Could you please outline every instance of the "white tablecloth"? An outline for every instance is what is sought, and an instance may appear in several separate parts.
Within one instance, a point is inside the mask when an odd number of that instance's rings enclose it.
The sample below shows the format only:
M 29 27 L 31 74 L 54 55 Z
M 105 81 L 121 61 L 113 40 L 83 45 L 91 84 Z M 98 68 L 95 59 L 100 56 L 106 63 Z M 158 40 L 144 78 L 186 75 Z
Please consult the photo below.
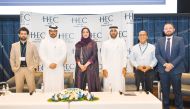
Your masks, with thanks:
M 66 102 L 47 102 L 48 98 L 49 98 L 54 94 L 50 93 L 36 93 L 31 96 L 27 93 L 13 93 L 9 95 L 4 96 L 0 96 L 0 109 L 162 109 L 162 104 L 160 100 L 159 100 L 151 94 L 149 94 L 134 92 L 137 96 L 128 96 L 120 95 L 119 93 L 103 92 L 93 93 L 95 96 L 99 97 L 99 100 L 95 101 L 81 101 L 68 103 Z
M 103 93 L 94 93 L 95 96 L 99 97 L 99 100 L 97 101 L 90 102 L 86 101 L 78 102 L 71 102 L 70 105 L 70 109 L 162 109 L 162 104 L 160 100 L 155 97 L 155 96 L 150 93 L 148 95 L 145 93 L 133 92 L 138 96 L 127 96 L 121 95 L 118 93 L 105 92 Z
M 49 98 L 54 94 L 46 93 L 47 94 L 43 93 L 35 93 L 31 96 L 27 93 L 14 93 L 4 96 L 0 96 L 0 109 L 68 109 L 68 103 L 64 102 L 47 102 L 48 98 Z

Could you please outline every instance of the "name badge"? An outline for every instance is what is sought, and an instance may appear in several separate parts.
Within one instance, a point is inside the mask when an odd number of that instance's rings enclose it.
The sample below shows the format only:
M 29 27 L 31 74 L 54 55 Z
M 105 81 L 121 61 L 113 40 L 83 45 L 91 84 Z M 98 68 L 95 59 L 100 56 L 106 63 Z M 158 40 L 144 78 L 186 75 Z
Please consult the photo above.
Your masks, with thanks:
M 26 57 L 20 57 L 20 61 L 26 61 Z

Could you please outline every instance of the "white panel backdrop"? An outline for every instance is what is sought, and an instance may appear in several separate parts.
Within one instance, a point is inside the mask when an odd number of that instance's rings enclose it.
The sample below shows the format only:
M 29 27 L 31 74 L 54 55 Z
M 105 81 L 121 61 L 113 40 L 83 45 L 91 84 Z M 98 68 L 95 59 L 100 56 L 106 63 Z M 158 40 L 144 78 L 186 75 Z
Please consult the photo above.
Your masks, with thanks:
M 101 56 L 100 58 L 101 47 L 102 41 L 106 40 L 110 37 L 109 34 L 109 26 L 115 25 L 119 27 L 119 35 L 120 37 L 125 39 L 127 48 L 128 54 L 130 53 L 130 49 L 133 45 L 133 34 L 134 16 L 133 11 L 120 11 L 122 12 L 117 12 L 104 14 L 94 15 L 61 15 L 45 14 L 29 12 L 21 12 L 20 17 L 20 25 L 28 28 L 30 32 L 29 39 L 36 44 L 37 48 L 39 45 L 40 41 L 46 37 L 49 37 L 48 30 L 49 25 L 53 24 L 58 26 L 58 37 L 66 42 L 68 50 L 67 57 L 67 62 L 65 66 L 65 71 L 68 72 L 74 72 L 75 68 L 74 52 L 76 42 L 80 41 L 81 35 L 81 30 L 84 26 L 88 27 L 91 31 L 92 35 L 92 39 L 96 41 L 98 45 L 98 55 L 100 66 L 100 70 L 101 68 Z M 132 72 L 132 68 L 128 62 L 127 69 L 128 67 L 128 72 Z

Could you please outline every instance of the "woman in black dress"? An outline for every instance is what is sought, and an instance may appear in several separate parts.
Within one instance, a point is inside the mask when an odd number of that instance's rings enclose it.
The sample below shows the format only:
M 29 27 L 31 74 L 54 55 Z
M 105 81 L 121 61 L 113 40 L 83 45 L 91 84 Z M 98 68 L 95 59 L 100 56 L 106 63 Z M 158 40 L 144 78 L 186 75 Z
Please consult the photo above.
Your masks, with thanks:
M 75 46 L 75 58 L 76 62 L 75 77 L 75 87 L 85 90 L 87 84 L 88 82 L 88 91 L 91 92 L 96 92 L 101 90 L 100 86 L 99 71 L 98 55 L 97 52 L 98 52 L 97 43 L 91 39 L 91 33 L 89 29 L 89 28 L 84 27 L 81 31 L 81 39 Z

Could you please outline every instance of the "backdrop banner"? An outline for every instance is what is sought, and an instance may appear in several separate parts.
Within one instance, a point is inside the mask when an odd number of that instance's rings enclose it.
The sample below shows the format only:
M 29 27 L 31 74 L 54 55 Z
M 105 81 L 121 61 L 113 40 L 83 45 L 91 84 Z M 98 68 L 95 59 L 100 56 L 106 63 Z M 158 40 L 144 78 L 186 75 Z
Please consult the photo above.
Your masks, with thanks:
M 20 23 L 21 27 L 24 26 L 28 28 L 30 32 L 29 39 L 31 42 L 35 43 L 38 48 L 41 41 L 41 40 L 45 38 L 45 37 L 49 37 L 48 28 L 49 30 L 49 25 L 57 25 L 58 27 L 58 37 L 66 42 L 68 51 L 67 56 L 67 62 L 65 66 L 65 72 L 74 72 L 75 68 L 75 60 L 74 56 L 75 52 L 75 45 L 81 38 L 81 29 L 84 27 L 88 27 L 91 31 L 92 35 L 92 39 L 96 41 L 98 46 L 98 55 L 100 67 L 100 69 L 102 68 L 101 59 L 101 55 L 100 57 L 102 42 L 110 38 L 109 33 L 109 26 L 113 25 L 118 26 L 119 30 L 119 37 L 123 38 L 126 42 L 126 43 L 128 54 L 129 57 L 130 50 L 133 45 L 133 38 L 134 16 L 133 11 L 129 10 L 130 11 L 124 11 L 111 13 L 96 15 L 59 15 L 45 14 L 29 12 L 21 12 L 20 17 Z M 129 62 L 128 63 L 127 68 L 128 72 L 132 72 L 132 68 Z M 42 70 L 42 67 L 40 67 L 40 70 Z

